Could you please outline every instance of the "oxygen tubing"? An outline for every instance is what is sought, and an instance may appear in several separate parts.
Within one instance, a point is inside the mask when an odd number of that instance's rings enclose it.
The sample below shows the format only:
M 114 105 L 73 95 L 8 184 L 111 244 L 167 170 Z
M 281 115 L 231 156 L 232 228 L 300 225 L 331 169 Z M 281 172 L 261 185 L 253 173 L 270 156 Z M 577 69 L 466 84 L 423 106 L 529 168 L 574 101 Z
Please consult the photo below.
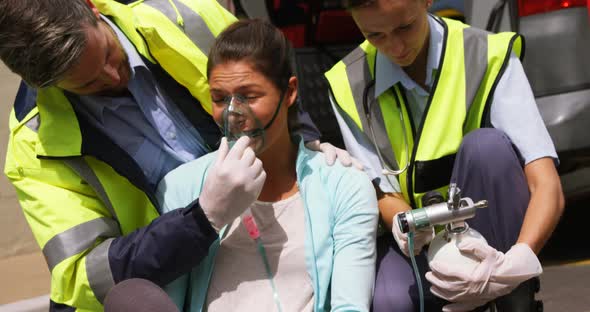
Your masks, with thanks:
M 422 285 L 418 267 L 415 258 L 413 250 L 414 250 L 414 235 L 413 231 L 408 233 L 408 238 L 409 250 L 410 258 L 414 273 L 417 284 L 419 296 L 419 300 L 420 312 L 424 312 L 424 297 Z

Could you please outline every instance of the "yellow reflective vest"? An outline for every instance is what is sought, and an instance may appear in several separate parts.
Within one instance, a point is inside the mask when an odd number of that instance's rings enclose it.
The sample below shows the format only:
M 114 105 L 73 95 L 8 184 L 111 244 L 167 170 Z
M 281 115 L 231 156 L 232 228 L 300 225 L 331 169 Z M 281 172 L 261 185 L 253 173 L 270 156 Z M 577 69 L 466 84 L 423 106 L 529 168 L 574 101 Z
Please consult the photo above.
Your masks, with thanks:
M 375 99 L 373 89 L 375 70 L 376 48 L 366 41 L 344 58 L 325 74 L 330 86 L 333 99 L 342 110 L 370 140 L 374 140 L 367 125 L 370 118 L 375 135 L 375 143 L 388 166 L 402 168 L 409 162 L 409 168 L 398 177 L 404 198 L 415 208 L 421 207 L 421 198 L 427 192 L 436 190 L 446 195 L 446 190 L 450 181 L 454 159 L 463 137 L 472 130 L 489 125 L 489 112 L 495 88 L 507 65 L 511 52 L 522 57 L 523 43 L 521 36 L 509 32 L 494 34 L 483 31 L 453 20 L 436 18 L 444 28 L 443 47 L 439 66 L 420 126 L 416 129 L 408 113 L 408 104 L 401 86 L 397 84 Z M 403 126 L 408 136 L 408 154 L 404 145 Z M 404 122 L 400 117 L 400 107 Z
M 114 284 L 108 261 L 109 244 L 118 236 L 125 235 L 148 224 L 159 215 L 155 201 L 133 181 L 119 174 L 110 163 L 85 154 L 82 148 L 84 139 L 74 110 L 60 89 L 50 87 L 37 90 L 36 105 L 23 116 L 12 111 L 9 123 L 10 135 L 4 172 L 15 187 L 26 218 L 47 261 L 51 274 L 51 301 L 73 307 L 80 311 L 103 311 L 102 302 L 107 292 Z M 144 58 L 157 64 L 199 101 L 206 111 L 212 111 L 206 76 L 207 54 L 216 36 L 236 19 L 214 0 L 147 0 L 125 5 L 109 0 L 93 0 L 99 11 L 117 24 Z

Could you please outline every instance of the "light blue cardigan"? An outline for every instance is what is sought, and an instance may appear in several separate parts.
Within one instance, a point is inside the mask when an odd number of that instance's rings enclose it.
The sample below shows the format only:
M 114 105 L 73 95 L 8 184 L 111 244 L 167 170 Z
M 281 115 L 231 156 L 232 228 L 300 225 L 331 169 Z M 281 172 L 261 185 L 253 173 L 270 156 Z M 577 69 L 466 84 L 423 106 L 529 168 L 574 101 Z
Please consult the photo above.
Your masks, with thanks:
M 374 287 L 376 251 L 375 245 L 377 224 L 379 216 L 375 191 L 366 174 L 356 169 L 343 167 L 338 162 L 332 166 L 327 166 L 323 155 L 309 150 L 300 142 L 296 164 L 297 179 L 305 210 L 305 255 L 306 267 L 311 279 L 314 291 L 314 311 L 369 311 Z M 196 199 L 199 195 L 209 169 L 216 159 L 216 151 L 181 166 L 167 174 L 159 184 L 157 195 L 165 213 L 175 207 L 185 207 Z M 214 259 L 220 242 L 219 238 L 210 248 L 208 256 L 190 273 L 169 284 L 165 289 L 182 311 L 185 303 L 190 302 L 190 311 L 203 311 L 207 295 L 208 286 L 213 271 Z M 186 293 L 190 282 L 191 299 L 186 301 Z M 223 236 L 224 228 L 219 235 Z

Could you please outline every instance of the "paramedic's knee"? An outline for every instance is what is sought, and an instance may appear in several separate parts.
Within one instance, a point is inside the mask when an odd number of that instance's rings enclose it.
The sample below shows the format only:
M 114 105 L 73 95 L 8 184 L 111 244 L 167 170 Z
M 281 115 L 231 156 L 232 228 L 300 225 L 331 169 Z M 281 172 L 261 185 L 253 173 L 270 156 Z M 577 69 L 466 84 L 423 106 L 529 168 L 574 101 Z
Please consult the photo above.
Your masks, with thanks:
M 401 312 L 408 311 L 414 311 L 414 304 L 408 292 L 409 285 L 395 278 L 392 278 L 388 281 L 382 281 L 375 285 L 375 292 L 373 300 L 373 312 L 399 311 Z
M 413 271 L 409 263 L 409 259 L 402 254 L 392 236 L 388 233 L 379 237 L 377 241 L 377 269 L 372 311 L 377 312 L 402 311 L 414 311 L 414 302 L 412 294 L 417 294 L 416 284 Z M 425 263 L 425 259 L 419 258 L 421 266 L 424 270 Z
M 462 159 L 462 166 L 466 166 L 466 168 L 471 174 L 475 171 L 485 171 L 485 176 L 493 175 L 492 176 L 502 177 L 506 172 L 506 170 L 513 170 L 514 165 L 521 166 L 521 161 L 514 146 L 506 134 L 500 130 L 488 128 L 474 130 L 465 136 L 458 152 L 458 158 Z

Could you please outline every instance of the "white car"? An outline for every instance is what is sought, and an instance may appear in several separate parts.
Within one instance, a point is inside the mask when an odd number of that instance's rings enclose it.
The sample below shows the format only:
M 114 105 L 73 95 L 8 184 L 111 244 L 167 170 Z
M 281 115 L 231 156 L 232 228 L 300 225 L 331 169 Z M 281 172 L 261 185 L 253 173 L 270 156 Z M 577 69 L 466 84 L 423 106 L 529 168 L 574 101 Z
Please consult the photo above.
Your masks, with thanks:
M 560 160 L 559 171 L 561 176 L 565 194 L 568 199 L 590 195 L 590 135 L 588 131 L 590 123 L 590 0 L 465 0 L 465 12 L 466 22 L 474 26 L 492 31 L 516 31 L 525 37 L 525 55 L 523 65 L 535 95 L 538 107 L 556 147 Z

